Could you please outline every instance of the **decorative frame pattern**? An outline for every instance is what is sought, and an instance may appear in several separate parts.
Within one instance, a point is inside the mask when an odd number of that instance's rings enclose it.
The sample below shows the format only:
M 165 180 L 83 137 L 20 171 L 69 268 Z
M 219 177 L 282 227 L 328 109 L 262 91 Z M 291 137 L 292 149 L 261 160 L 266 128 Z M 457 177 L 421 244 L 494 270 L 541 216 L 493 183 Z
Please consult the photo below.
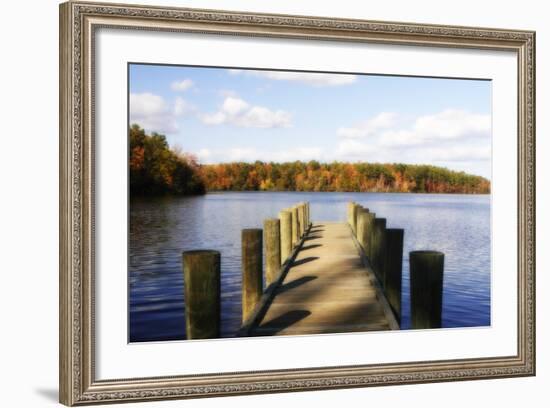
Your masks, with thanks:
M 126 5 L 69 2 L 60 4 L 60 402 L 69 405 L 292 391 L 521 376 L 535 375 L 535 32 L 525 31 L 326 18 Z M 407 363 L 330 367 L 238 373 L 108 380 L 94 380 L 94 179 L 93 79 L 94 33 L 98 27 L 270 37 L 370 42 L 406 45 L 421 45 L 515 51 L 518 63 L 518 349 L 514 356 Z

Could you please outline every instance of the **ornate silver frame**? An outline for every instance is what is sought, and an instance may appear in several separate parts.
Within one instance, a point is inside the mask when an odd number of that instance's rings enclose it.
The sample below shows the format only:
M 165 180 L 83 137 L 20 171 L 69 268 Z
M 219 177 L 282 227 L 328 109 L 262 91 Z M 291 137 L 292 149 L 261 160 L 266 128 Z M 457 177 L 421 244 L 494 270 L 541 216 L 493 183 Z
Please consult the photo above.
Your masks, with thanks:
M 67 405 L 183 398 L 385 385 L 524 376 L 535 375 L 535 32 L 525 31 L 295 16 L 259 14 L 206 10 L 75 2 L 60 4 L 60 402 Z M 94 270 L 93 223 L 94 206 L 93 151 L 94 136 L 93 119 L 93 59 L 94 33 L 97 27 L 107 27 L 273 37 L 421 45 L 514 51 L 518 56 L 518 262 L 518 347 L 516 355 L 487 358 L 372 365 L 363 365 L 238 373 L 126 379 L 96 380 L 94 373 Z

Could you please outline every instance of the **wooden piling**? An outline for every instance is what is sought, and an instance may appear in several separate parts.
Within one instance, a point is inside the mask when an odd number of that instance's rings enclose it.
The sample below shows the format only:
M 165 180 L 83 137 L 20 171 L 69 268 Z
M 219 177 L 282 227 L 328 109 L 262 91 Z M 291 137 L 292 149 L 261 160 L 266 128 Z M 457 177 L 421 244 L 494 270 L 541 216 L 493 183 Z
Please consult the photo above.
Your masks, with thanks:
M 302 203 L 302 209 L 304 222 L 303 231 L 304 235 L 306 232 L 308 223 L 307 222 L 307 203 L 303 202 L 305 203 Z
M 364 250 L 368 258 L 371 259 L 372 256 L 371 251 L 371 246 L 372 248 L 371 242 L 372 236 L 371 238 L 372 231 L 374 227 L 374 219 L 376 218 L 376 214 L 371 212 L 370 212 L 366 214 L 366 222 L 364 226 L 364 233 L 363 240 L 365 244 Z
M 281 265 L 288 259 L 291 253 L 292 249 L 292 215 L 290 210 L 286 209 L 279 213 L 280 227 L 280 237 L 281 241 L 280 246 L 281 259 L 280 260 Z
M 297 206 L 296 204 L 297 223 L 297 235 L 296 240 L 297 238 L 297 244 L 300 240 L 301 236 L 302 222 L 300 212 L 299 203 Z
M 353 208 L 355 204 L 354 202 L 350 202 L 349 204 L 348 202 L 348 222 L 350 227 L 353 233 Z
M 352 223 L 352 228 L 353 232 L 357 237 L 357 214 L 360 207 L 358 204 L 354 203 L 354 204 L 352 207 L 351 219 Z
M 357 237 L 356 235 L 357 240 L 363 249 L 364 251 L 365 249 L 366 243 L 366 239 L 365 239 L 368 215 L 368 210 L 362 209 L 358 211 L 357 218 Z
M 220 264 L 220 252 L 212 250 L 195 250 L 182 252 L 182 264 L 184 276 L 184 282 L 186 339 L 207 339 L 220 337 L 220 321 L 221 317 L 220 306 L 221 281 Z
M 444 261 L 444 254 L 437 251 L 413 251 L 409 253 L 410 271 L 411 313 L 411 323 L 413 329 L 441 328 L 442 302 Z
M 263 290 L 262 267 L 262 229 L 244 229 L 242 232 L 242 318 L 244 322 L 249 316 L 262 296 Z
M 266 219 L 264 222 L 264 231 L 265 261 L 265 272 L 266 286 L 268 286 L 278 278 L 281 266 L 281 247 L 280 224 L 279 219 Z
M 375 218 L 371 234 L 370 233 L 371 241 L 371 264 L 373 268 L 376 275 L 382 284 L 384 281 L 384 256 L 383 258 L 385 244 L 384 239 L 385 230 L 386 226 L 386 218 Z
M 303 203 L 299 203 L 297 206 L 298 212 L 299 233 L 299 237 L 300 239 L 303 235 L 305 229 L 304 208 Z
M 402 267 L 403 253 L 404 233 L 404 229 L 385 229 L 385 260 L 384 264 L 385 270 L 385 278 L 384 285 L 386 297 L 396 316 L 400 325 L 401 318 L 401 304 L 402 282 Z
M 296 246 L 299 240 L 299 226 L 298 215 L 298 211 L 296 206 L 295 206 L 291 208 L 292 222 L 292 247 Z

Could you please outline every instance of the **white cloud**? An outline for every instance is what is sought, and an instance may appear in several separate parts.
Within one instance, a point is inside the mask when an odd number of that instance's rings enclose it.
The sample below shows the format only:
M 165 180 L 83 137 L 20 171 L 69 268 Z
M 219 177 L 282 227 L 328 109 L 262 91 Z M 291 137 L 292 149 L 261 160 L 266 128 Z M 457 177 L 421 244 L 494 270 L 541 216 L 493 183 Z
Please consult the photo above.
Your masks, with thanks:
M 341 159 L 343 158 L 354 161 L 360 159 L 363 161 L 367 161 L 371 159 L 371 155 L 376 154 L 377 150 L 376 146 L 356 140 L 352 139 L 347 139 L 338 143 L 338 146 L 335 153 L 337 157 Z
M 188 114 L 192 113 L 196 111 L 196 107 L 192 104 L 180 97 L 177 97 L 174 103 L 173 111 L 176 116 L 184 116 Z
M 263 159 L 264 161 L 287 162 L 295 161 L 299 160 L 302 161 L 306 161 L 315 160 L 322 161 L 324 156 L 324 151 L 322 148 L 314 147 L 297 147 L 293 148 L 287 149 L 281 151 L 273 152 L 266 152 Z
M 488 177 L 490 173 L 491 149 L 490 144 L 478 144 L 466 146 L 462 146 L 458 143 L 438 147 L 418 145 L 405 148 L 394 146 L 386 146 L 365 140 L 346 139 L 339 142 L 334 154 L 336 159 L 341 161 L 358 162 L 357 161 L 420 164 L 429 164 L 453 168 L 463 168 L 470 172 Z
M 227 119 L 226 115 L 222 112 L 215 112 L 217 113 L 209 114 L 201 114 L 199 117 L 202 122 L 207 125 L 219 125 L 225 123 Z
M 397 117 L 397 114 L 389 112 L 382 112 L 374 117 L 363 122 L 353 127 L 347 127 L 339 128 L 337 131 L 338 136 L 345 138 L 363 138 L 372 135 L 381 130 L 390 128 L 394 125 Z
M 355 83 L 357 79 L 357 75 L 347 74 L 334 74 L 326 73 L 304 72 L 269 71 L 244 70 L 230 69 L 229 72 L 232 75 L 243 75 L 267 78 L 272 80 L 291 81 L 298 82 L 316 87 L 323 87 L 349 85 Z
M 250 163 L 258 160 L 266 162 L 284 162 L 316 160 L 322 162 L 330 162 L 336 160 L 348 162 L 368 162 L 391 163 L 396 162 L 414 164 L 429 164 L 446 167 L 456 170 L 463 170 L 470 173 L 483 175 L 490 178 L 490 164 L 491 152 L 490 147 L 476 147 L 468 146 L 449 149 L 436 147 L 432 148 L 415 147 L 401 151 L 392 148 L 380 147 L 363 140 L 346 139 L 341 141 L 336 149 L 328 149 L 317 147 L 300 146 L 282 150 L 269 150 L 253 147 L 237 147 L 226 149 L 201 149 L 195 153 L 201 163 L 206 164 L 224 163 L 241 161 Z
M 137 123 L 148 132 L 171 133 L 177 132 L 178 127 L 173 110 L 170 106 L 161 96 L 145 92 L 147 93 L 130 93 L 130 124 Z
M 490 135 L 491 127 L 491 116 L 487 114 L 475 114 L 462 110 L 452 109 L 448 109 L 437 114 L 422 116 L 417 119 L 414 126 L 414 130 L 416 134 L 427 139 L 458 139 L 466 137 L 479 136 L 486 136 Z
M 242 99 L 235 96 L 226 96 L 218 112 L 199 115 L 199 119 L 205 124 L 210 125 L 231 124 L 238 127 L 255 128 L 278 128 L 291 126 L 291 116 L 288 112 L 281 110 L 274 111 L 262 106 L 252 106 Z
M 438 147 L 419 149 L 414 153 L 425 155 L 434 159 L 434 162 L 464 162 L 483 161 L 491 159 L 491 150 L 490 146 L 455 146 L 451 149 Z
M 172 91 L 182 92 L 186 91 L 194 85 L 193 81 L 189 79 L 185 79 L 178 81 L 172 82 L 171 87 Z
M 268 128 L 291 127 L 291 115 L 287 112 L 280 110 L 272 111 L 267 108 L 259 106 L 254 106 L 245 113 L 242 117 L 237 119 L 235 122 L 238 126 L 249 127 Z
M 265 150 L 256 148 L 244 147 L 236 147 L 234 148 L 213 150 L 209 149 L 201 149 L 196 153 L 201 163 L 209 164 L 214 163 L 223 163 L 240 161 L 247 162 L 253 162 L 257 160 L 268 162 L 288 162 L 300 160 L 302 161 L 317 160 L 323 160 L 324 152 L 322 148 L 301 146 L 282 150 Z
M 227 157 L 227 161 L 246 161 L 250 162 L 252 161 L 259 160 L 259 154 L 257 150 L 253 148 L 231 148 L 226 152 L 225 156 Z
M 225 98 L 222 107 L 222 111 L 229 115 L 236 116 L 242 113 L 249 108 L 249 104 L 240 98 L 230 96 Z
M 133 93 L 130 96 L 130 109 L 131 115 L 140 116 L 156 115 L 161 114 L 166 111 L 167 105 L 163 98 L 160 96 L 149 93 L 143 93 L 139 94 Z
M 438 113 L 420 116 L 407 124 L 406 118 L 400 118 L 396 113 L 384 112 L 352 127 L 342 127 L 337 130 L 337 135 L 344 138 L 355 139 L 368 138 L 371 142 L 385 146 L 397 146 L 401 147 L 432 143 L 439 143 L 467 139 L 489 138 L 491 131 L 491 116 L 487 114 L 477 114 L 462 110 L 454 109 L 448 109 Z
M 177 133 L 179 129 L 177 118 L 187 116 L 196 112 L 196 107 L 181 97 L 177 97 L 172 103 L 169 103 L 161 96 L 146 92 L 144 93 L 130 93 L 130 124 L 137 123 L 148 132 L 155 132 L 163 134 L 170 134 Z
M 491 149 L 491 115 L 478 114 L 456 109 L 448 109 L 432 114 L 419 116 L 415 118 L 403 117 L 394 113 L 384 112 L 354 126 L 338 128 L 337 133 L 339 139 L 335 153 L 339 160 L 346 161 L 399 162 L 418 164 L 431 164 L 464 170 L 490 177 Z

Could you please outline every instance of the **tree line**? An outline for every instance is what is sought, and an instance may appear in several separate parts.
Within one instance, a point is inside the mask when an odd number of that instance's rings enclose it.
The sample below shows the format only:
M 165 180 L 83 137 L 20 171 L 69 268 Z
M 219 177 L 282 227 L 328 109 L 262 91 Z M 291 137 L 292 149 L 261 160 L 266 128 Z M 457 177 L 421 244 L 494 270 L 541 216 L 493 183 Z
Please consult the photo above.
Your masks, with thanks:
M 207 191 L 272 191 L 337 192 L 404 192 L 427 193 L 469 193 L 482 194 L 490 192 L 490 182 L 482 177 L 435 166 L 426 165 L 330 162 L 322 163 L 314 160 L 306 162 L 302 161 L 279 163 L 257 161 L 253 163 L 241 162 L 201 165 L 193 156 L 169 148 L 164 136 L 154 133 L 147 135 L 138 125 L 133 125 L 130 130 L 130 190 L 133 195 L 186 194 L 203 194 Z
M 439 167 L 427 165 L 361 163 L 345 163 L 341 162 L 321 163 L 317 161 L 280 163 L 267 163 L 258 161 L 254 163 L 228 163 L 200 166 L 200 173 L 208 191 L 283 191 L 346 192 L 404 192 L 427 193 L 490 193 L 490 182 L 482 177 L 454 171 Z

